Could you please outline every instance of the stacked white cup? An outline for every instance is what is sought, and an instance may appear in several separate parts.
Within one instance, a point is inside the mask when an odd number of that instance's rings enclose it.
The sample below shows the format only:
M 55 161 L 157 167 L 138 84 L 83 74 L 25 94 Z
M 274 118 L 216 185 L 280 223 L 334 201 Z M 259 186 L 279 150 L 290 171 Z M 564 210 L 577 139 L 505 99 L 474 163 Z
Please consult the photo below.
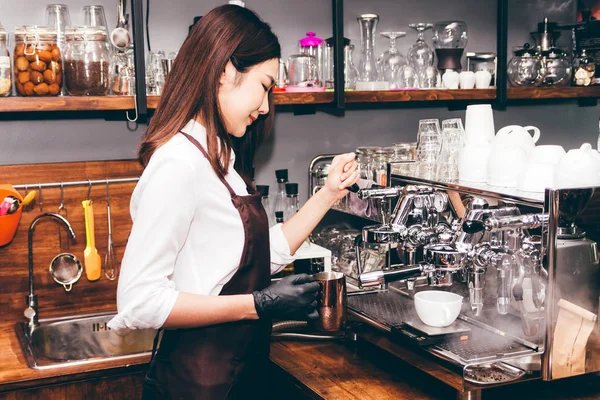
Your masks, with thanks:
M 467 182 L 487 182 L 487 167 L 490 150 L 490 143 L 493 139 L 495 134 L 494 122 L 492 108 L 490 104 L 468 105 L 465 117 L 465 145 L 461 151 L 459 157 L 459 180 Z

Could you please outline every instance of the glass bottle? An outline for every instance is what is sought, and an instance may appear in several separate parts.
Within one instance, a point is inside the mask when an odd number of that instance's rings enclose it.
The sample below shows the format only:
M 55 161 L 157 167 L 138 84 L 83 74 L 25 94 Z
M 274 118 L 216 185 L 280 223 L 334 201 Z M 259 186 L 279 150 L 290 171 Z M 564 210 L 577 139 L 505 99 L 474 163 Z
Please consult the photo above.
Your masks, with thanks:
M 280 210 L 284 214 L 286 207 L 287 196 L 286 192 L 285 185 L 288 181 L 288 170 L 286 169 L 275 170 L 277 182 L 278 185 L 277 192 L 274 204 L 272 211 L 276 213 Z
M 576 86 L 588 86 L 593 83 L 595 72 L 595 60 L 587 54 L 586 49 L 582 49 L 581 53 L 574 59 L 573 66 L 573 84 Z
M 44 26 L 22 26 L 15 29 L 14 72 L 17 92 L 22 96 L 57 96 L 61 93 L 63 76 L 62 57 L 61 51 L 57 44 L 57 33 L 55 28 Z
M 418 23 L 416 24 L 411 24 L 408 26 L 417 31 L 417 41 L 409 49 L 407 53 L 407 58 L 412 67 L 418 72 L 429 66 L 432 66 L 434 62 L 434 53 L 431 47 L 425 42 L 424 33 L 426 30 L 430 29 L 434 26 L 429 23 Z
M 271 206 L 269 196 L 269 185 L 256 185 L 257 192 L 261 193 L 261 202 L 266 213 L 268 218 L 269 227 L 275 225 L 274 217 Z
M 110 54 L 106 45 L 107 35 L 106 27 L 90 27 L 80 26 L 78 27 L 69 27 L 65 33 L 66 41 L 64 58 L 65 84 L 67 92 L 71 95 L 91 95 L 95 96 L 108 94 L 110 89 Z
M 353 62 L 353 57 L 354 45 L 350 44 L 344 47 L 344 56 L 345 60 L 344 65 L 345 89 L 351 89 L 351 90 L 356 88 L 356 83 L 358 76 L 358 70 Z
M 362 14 L 357 19 L 361 35 L 361 55 L 358 67 L 358 82 L 373 82 L 377 81 L 377 66 L 374 53 L 375 47 L 375 35 L 377 26 L 379 19 L 378 15 L 374 14 Z
M 298 183 L 285 183 L 286 197 L 286 208 L 284 214 L 284 220 L 287 221 L 298 212 L 299 208 L 298 191 Z
M 1 24 L 0 27 L 0 97 L 9 96 L 11 91 L 12 85 L 12 77 L 11 64 L 10 57 L 7 45 L 7 33 Z

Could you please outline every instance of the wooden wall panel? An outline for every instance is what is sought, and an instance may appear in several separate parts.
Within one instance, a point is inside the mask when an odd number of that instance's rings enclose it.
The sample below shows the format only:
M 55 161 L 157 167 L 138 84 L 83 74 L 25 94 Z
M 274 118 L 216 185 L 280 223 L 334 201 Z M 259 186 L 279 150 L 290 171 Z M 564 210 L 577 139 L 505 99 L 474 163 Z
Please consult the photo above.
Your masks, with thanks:
M 38 295 L 40 318 L 69 315 L 76 313 L 116 310 L 116 293 L 117 281 L 110 281 L 102 274 L 101 279 L 89 283 L 84 274 L 69 293 L 51 279 L 48 268 L 51 260 L 60 251 L 57 224 L 48 219 L 37 224 L 34 234 L 34 278 L 35 290 Z M 0 316 L 4 320 L 22 320 L 25 307 L 25 298 L 28 293 L 28 269 L 27 232 L 32 220 L 42 212 L 56 212 L 60 203 L 60 188 L 42 189 L 43 211 L 39 207 L 39 196 L 32 210 L 23 213 L 16 236 L 10 244 L 0 248 Z M 85 162 L 0 166 L 0 182 L 14 184 L 32 184 L 61 181 L 108 179 L 140 176 L 142 168 L 136 160 Z M 131 224 L 129 202 L 135 183 L 110 184 L 113 239 L 118 260 L 122 259 Z M 64 196 L 69 220 L 77 236 L 75 243 L 71 242 L 70 251 L 83 262 L 83 254 L 86 242 L 83 209 L 81 203 L 86 197 L 88 186 L 65 187 Z M 106 185 L 93 185 L 90 198 L 94 201 L 96 245 L 104 265 L 107 243 L 107 220 Z M 64 236 L 66 231 L 61 227 Z

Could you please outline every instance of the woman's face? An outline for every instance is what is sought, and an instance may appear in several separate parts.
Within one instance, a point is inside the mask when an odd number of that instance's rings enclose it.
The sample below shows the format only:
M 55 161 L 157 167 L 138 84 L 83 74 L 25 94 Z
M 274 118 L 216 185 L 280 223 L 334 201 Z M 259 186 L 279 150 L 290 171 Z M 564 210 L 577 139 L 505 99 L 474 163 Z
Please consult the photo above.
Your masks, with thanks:
M 227 132 L 236 137 L 243 137 L 248 127 L 261 115 L 269 112 L 268 96 L 271 89 L 274 85 L 278 70 L 278 59 L 274 58 L 252 67 L 245 73 L 239 74 L 231 62 L 227 63 L 225 71 L 221 76 L 218 94 L 219 105 Z

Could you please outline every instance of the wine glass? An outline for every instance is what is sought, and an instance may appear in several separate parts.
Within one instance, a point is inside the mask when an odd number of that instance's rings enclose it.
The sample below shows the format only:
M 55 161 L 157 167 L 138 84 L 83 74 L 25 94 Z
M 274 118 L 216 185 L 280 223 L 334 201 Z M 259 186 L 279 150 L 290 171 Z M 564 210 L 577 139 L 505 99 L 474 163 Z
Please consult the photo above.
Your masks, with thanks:
M 414 67 L 409 64 L 406 64 L 399 69 L 396 75 L 395 80 L 395 87 L 398 88 L 414 89 L 419 87 L 418 74 Z
M 396 47 L 396 39 L 406 36 L 406 32 L 381 32 L 380 35 L 389 39 L 390 41 L 389 47 L 379 58 L 377 62 L 379 77 L 380 80 L 390 83 L 390 88 L 396 88 L 395 79 L 397 72 L 401 67 L 407 64 L 406 58 Z
M 418 87 L 421 89 L 432 89 L 441 88 L 442 84 L 441 75 L 439 71 L 435 66 L 431 65 L 426 67 L 422 70 L 418 72 Z
M 408 62 L 418 71 L 425 69 L 428 66 L 432 66 L 434 62 L 434 53 L 431 47 L 425 42 L 424 33 L 426 30 L 430 29 L 434 26 L 429 23 L 418 23 L 408 25 L 417 31 L 417 41 L 409 49 L 407 53 Z

